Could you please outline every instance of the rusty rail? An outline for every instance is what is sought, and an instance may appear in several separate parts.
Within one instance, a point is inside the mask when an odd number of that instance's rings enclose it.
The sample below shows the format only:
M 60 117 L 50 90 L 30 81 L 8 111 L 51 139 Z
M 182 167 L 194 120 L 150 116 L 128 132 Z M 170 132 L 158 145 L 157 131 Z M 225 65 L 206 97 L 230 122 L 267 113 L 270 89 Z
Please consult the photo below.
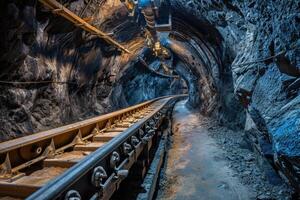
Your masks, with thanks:
M 0 143 L 0 178 L 0 196 L 26 197 L 36 191 L 29 199 L 68 199 L 68 195 L 75 195 L 78 193 L 82 199 L 109 199 L 113 193 L 117 190 L 120 184 L 127 175 L 128 171 L 137 160 L 145 149 L 149 150 L 152 146 L 152 140 L 158 134 L 157 130 L 166 112 L 175 101 L 184 96 L 178 95 L 177 96 L 163 97 L 159 98 L 108 114 L 79 122 L 58 128 L 9 141 Z M 46 167 L 56 167 L 66 169 L 56 175 L 47 181 L 42 180 L 43 184 L 38 184 L 39 180 L 31 177 L 33 173 L 36 169 L 41 169 L 47 173 L 52 174 L 51 169 Z M 89 153 L 76 161 L 65 159 L 60 161 L 59 158 L 75 152 Z M 98 144 L 101 146 L 88 146 L 92 144 Z M 16 194 L 16 190 L 22 191 Z M 48 182 L 56 177 L 52 182 Z M 112 133 L 117 134 L 112 136 Z

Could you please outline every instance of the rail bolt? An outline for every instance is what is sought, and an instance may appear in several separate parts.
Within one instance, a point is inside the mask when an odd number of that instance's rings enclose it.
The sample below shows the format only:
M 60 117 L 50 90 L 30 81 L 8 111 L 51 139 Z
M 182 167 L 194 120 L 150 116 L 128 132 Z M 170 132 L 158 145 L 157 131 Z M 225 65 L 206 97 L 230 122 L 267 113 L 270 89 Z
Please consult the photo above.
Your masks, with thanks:
M 124 178 L 128 176 L 129 172 L 128 170 L 124 169 L 122 170 L 118 170 L 117 173 L 117 178 L 121 177 Z
M 151 129 L 147 131 L 147 135 L 151 135 L 150 136 L 154 135 L 155 131 L 154 129 Z
M 147 125 L 146 124 L 145 131 L 147 133 L 153 128 L 151 126 Z
M 130 153 L 132 150 L 132 146 L 129 144 L 125 142 L 123 145 L 123 151 L 125 155 L 126 153 L 126 155 Z
M 150 119 L 148 123 L 149 123 L 149 127 L 150 125 L 151 127 L 155 125 L 155 123 L 154 119 Z
M 136 136 L 132 136 L 131 139 L 131 145 L 134 146 L 134 147 L 138 145 L 139 141 L 139 140 Z
M 111 156 L 110 162 L 110 166 L 113 168 L 115 168 L 117 164 L 120 160 L 120 155 L 115 151 L 114 151 Z
M 68 191 L 65 197 L 65 200 L 81 200 L 81 197 L 78 191 L 74 190 L 69 190 L 71 191 Z
M 43 149 L 41 148 L 43 147 L 37 146 L 33 148 L 33 152 L 36 156 L 41 154 Z
M 150 141 L 151 137 L 146 136 L 142 138 L 142 143 L 145 144 L 146 144 Z
M 141 139 L 144 135 L 144 131 L 141 129 L 139 129 L 139 135 Z
M 97 166 L 99 167 L 94 168 L 91 181 L 94 186 L 96 187 L 100 187 L 102 183 L 103 179 L 107 178 L 107 174 L 105 170 L 102 166 Z

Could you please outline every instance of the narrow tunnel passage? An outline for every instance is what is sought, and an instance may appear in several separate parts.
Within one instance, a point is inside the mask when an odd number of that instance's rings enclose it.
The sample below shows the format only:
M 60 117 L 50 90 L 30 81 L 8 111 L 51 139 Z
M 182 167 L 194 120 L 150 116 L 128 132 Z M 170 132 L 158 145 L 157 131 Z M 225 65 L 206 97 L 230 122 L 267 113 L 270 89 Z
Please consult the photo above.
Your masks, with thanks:
M 246 143 L 244 139 L 245 133 L 241 130 L 232 130 L 218 124 L 214 118 L 206 117 L 188 108 L 185 100 L 177 103 L 173 111 L 173 122 L 172 127 L 173 137 L 167 155 L 166 162 L 162 170 L 157 199 L 161 200 L 182 199 L 190 200 L 197 199 L 209 199 L 213 200 L 224 199 L 232 200 L 243 199 L 286 199 L 290 198 L 290 189 L 280 179 L 274 172 L 270 171 L 265 175 L 265 171 L 258 167 L 255 160 L 256 155 L 251 149 L 250 145 Z M 271 178 L 272 182 L 267 181 Z
M 185 101 L 181 101 L 175 106 L 173 116 L 173 129 L 174 137 L 172 146 L 168 153 L 168 158 L 166 161 L 165 178 L 165 182 L 159 194 L 157 199 L 228 199 L 250 199 L 256 196 L 250 191 L 251 187 L 245 187 L 238 178 L 233 175 L 234 171 L 228 167 L 224 157 L 225 154 L 223 149 L 217 146 L 216 142 L 211 136 L 210 130 L 208 125 L 212 122 L 195 112 L 188 109 Z M 216 131 L 225 131 L 220 129 Z
M 93 174 L 96 178 L 86 193 L 80 183 L 68 184 L 70 191 L 60 191 L 59 200 L 70 194 L 86 198 L 93 194 L 99 199 L 109 199 L 113 194 L 106 194 L 104 181 L 124 180 L 137 188 L 133 191 L 143 192 L 161 199 L 222 199 L 222 195 L 229 199 L 298 199 L 300 191 L 300 143 L 299 52 L 300 32 L 299 13 L 300 5 L 297 0 L 279 1 L 193 0 L 29 0 L 2 0 L 0 4 L 0 133 L 0 188 L 4 194 L 15 190 L 11 181 L 18 186 L 18 181 L 42 172 L 34 170 L 45 170 L 45 163 L 64 166 L 53 172 L 53 176 L 62 173 L 77 163 L 84 168 L 79 160 L 85 158 L 93 169 L 76 175 L 83 177 Z M 142 180 L 134 182 L 136 176 L 147 178 L 152 168 L 151 161 L 157 160 L 156 155 L 160 155 L 159 164 L 165 156 L 158 150 L 165 149 L 166 141 L 171 141 L 157 185 L 159 189 L 140 189 Z M 103 152 L 97 169 L 88 158 L 99 152 Z M 35 185 L 26 190 L 28 196 L 39 188 L 46 189 L 45 185 Z M 116 165 L 124 163 L 126 159 L 130 163 L 124 171 Z M 61 161 L 59 155 L 73 161 Z M 182 94 L 187 94 L 186 100 L 182 101 Z M 119 192 L 114 195 L 118 197 L 126 193 Z M 169 121 L 173 121 L 173 133 L 170 125 Z M 136 173 L 129 170 L 132 165 Z M 114 190 L 120 190 L 118 183 Z M 173 115 L 171 111 L 176 101 Z

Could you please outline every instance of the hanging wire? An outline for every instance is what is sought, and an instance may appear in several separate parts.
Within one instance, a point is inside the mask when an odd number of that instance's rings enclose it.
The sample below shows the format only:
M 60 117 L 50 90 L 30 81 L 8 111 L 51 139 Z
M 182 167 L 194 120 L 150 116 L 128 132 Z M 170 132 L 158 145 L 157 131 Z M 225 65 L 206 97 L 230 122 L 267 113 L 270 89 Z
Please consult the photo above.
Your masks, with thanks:
M 265 58 L 252 61 L 244 63 L 239 64 L 235 64 L 231 66 L 247 66 L 247 65 L 259 63 L 264 62 L 277 57 L 283 54 L 292 50 L 295 50 L 300 48 L 300 47 L 298 47 L 295 45 L 294 44 L 291 48 L 281 51 L 275 55 L 271 56 Z

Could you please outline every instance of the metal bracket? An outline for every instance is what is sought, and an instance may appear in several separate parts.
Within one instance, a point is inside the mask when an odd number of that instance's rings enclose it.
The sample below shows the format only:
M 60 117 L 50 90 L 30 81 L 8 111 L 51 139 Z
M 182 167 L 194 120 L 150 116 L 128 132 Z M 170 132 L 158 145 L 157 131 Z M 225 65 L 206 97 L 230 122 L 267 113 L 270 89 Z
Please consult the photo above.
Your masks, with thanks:
M 81 197 L 78 191 L 74 190 L 70 190 L 70 192 L 69 190 L 65 196 L 65 200 L 81 200 Z
M 137 146 L 140 141 L 139 140 L 136 136 L 131 136 L 131 144 L 133 147 Z
M 142 138 L 143 137 L 145 133 L 144 132 L 142 129 L 139 129 L 139 137 Z
M 124 154 L 128 155 L 132 150 L 132 146 L 129 144 L 125 142 L 123 145 L 123 150 Z
M 113 177 L 116 178 L 122 177 L 123 179 L 123 177 L 127 177 L 129 173 L 129 171 L 125 169 L 121 170 L 123 169 L 120 169 L 116 171 L 116 176 Z
M 95 135 L 102 133 L 101 132 L 99 128 L 99 124 L 97 123 L 95 128 L 93 129 L 92 134 Z
M 9 152 L 7 152 L 6 155 L 5 160 L 0 166 L 0 171 L 1 177 L 3 177 L 10 176 L 12 171 L 11 163 L 10 160 L 9 156 Z
M 107 174 L 105 170 L 102 166 L 100 166 L 96 167 L 93 171 L 93 172 L 92 176 L 91 181 L 94 186 L 98 188 L 101 186 L 103 179 L 106 179 L 107 178 Z
M 142 143 L 145 144 L 146 144 L 150 141 L 151 137 L 152 136 L 146 136 L 142 138 Z
M 77 134 L 73 141 L 74 144 L 85 144 L 85 143 L 82 138 L 81 130 L 79 129 Z
M 118 152 L 114 151 L 111 156 L 110 161 L 110 167 L 115 169 L 117 164 L 120 160 L 120 156 Z

